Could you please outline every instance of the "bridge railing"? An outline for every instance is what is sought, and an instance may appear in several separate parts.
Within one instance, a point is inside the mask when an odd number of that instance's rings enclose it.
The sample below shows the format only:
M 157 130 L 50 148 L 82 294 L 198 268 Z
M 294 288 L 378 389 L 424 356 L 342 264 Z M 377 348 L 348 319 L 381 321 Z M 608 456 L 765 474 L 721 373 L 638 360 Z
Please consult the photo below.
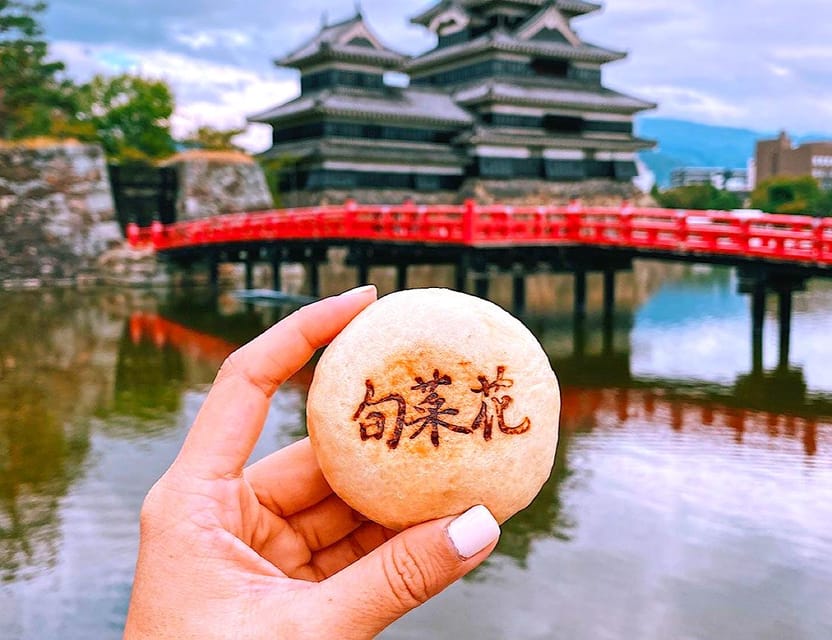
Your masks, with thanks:
M 419 205 L 409 202 L 399 205 L 364 205 L 350 200 L 343 205 L 238 213 L 162 226 L 158 221 L 148 228 L 128 227 L 128 240 L 132 246 L 146 246 L 161 251 L 193 246 L 255 242 L 265 240 L 353 240 L 493 246 L 542 244 L 579 244 L 711 254 L 743 255 L 807 263 L 832 264 L 832 218 L 722 211 L 691 211 L 655 208 L 613 207 L 583 207 L 575 203 L 563 206 L 479 206 L 470 200 L 462 205 Z

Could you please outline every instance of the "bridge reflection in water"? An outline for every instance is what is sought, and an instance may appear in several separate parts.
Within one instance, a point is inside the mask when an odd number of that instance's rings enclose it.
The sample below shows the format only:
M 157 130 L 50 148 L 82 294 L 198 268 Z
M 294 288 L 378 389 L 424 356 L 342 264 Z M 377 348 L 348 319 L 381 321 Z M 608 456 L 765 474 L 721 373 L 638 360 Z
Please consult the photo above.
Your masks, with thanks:
M 832 394 L 809 394 L 800 369 L 778 369 L 739 375 L 731 385 L 633 374 L 630 336 L 634 325 L 632 311 L 576 317 L 567 311 L 560 314 L 527 314 L 522 318 L 542 343 L 562 384 L 561 435 L 555 469 L 533 504 L 505 524 L 498 552 L 524 566 L 535 540 L 550 538 L 570 540 L 576 525 L 564 509 L 564 488 L 575 472 L 572 448 L 584 437 L 614 437 L 618 431 L 644 444 L 677 447 L 682 436 L 693 457 L 704 451 L 718 452 L 725 459 L 738 447 L 770 457 L 773 451 L 812 464 L 832 451 Z M 292 309 L 285 307 L 271 308 L 272 316 L 265 320 L 262 311 L 249 304 L 239 313 L 220 318 L 215 312 L 195 313 L 192 305 L 164 307 L 160 313 L 135 313 L 129 320 L 130 341 L 157 349 L 173 348 L 215 370 L 229 353 Z M 315 367 L 313 362 L 297 374 L 289 384 L 302 390 L 307 389 Z
M 800 442 L 806 457 L 818 454 L 819 425 L 832 425 L 832 393 L 809 393 L 801 369 L 778 366 L 772 370 L 754 370 L 738 376 L 733 384 L 725 384 L 633 374 L 628 340 L 633 318 L 624 314 L 604 317 L 600 322 L 572 321 L 571 353 L 564 354 L 563 335 L 569 333 L 567 317 L 525 316 L 524 321 L 540 340 L 547 351 L 563 387 L 562 430 L 582 431 L 605 426 L 624 427 L 632 419 L 669 426 L 675 431 L 691 430 L 702 436 L 731 434 L 734 442 L 760 445 L 762 434 L 770 439 L 785 438 Z M 129 320 L 129 333 L 132 343 L 150 342 L 160 349 L 173 347 L 189 357 L 202 360 L 217 369 L 226 356 L 245 341 L 219 336 L 204 328 L 187 325 L 185 318 L 173 318 L 162 314 L 134 313 Z M 251 337 L 266 328 L 260 315 L 248 313 L 226 318 L 224 324 L 235 326 L 238 332 Z M 313 367 L 311 363 L 296 375 L 290 383 L 305 388 L 311 380 Z

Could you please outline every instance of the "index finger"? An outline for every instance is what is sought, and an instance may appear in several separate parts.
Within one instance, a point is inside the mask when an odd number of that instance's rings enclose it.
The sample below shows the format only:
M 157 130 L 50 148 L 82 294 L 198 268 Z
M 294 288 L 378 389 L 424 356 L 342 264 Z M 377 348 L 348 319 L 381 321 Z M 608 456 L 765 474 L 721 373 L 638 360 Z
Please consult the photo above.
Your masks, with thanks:
M 260 435 L 272 396 L 279 386 L 306 363 L 318 348 L 328 343 L 362 310 L 376 299 L 376 288 L 372 285 L 350 291 L 337 297 L 328 298 L 301 308 L 229 356 L 223 364 L 207 397 L 184 443 L 176 464 L 185 465 L 204 478 L 239 477 Z

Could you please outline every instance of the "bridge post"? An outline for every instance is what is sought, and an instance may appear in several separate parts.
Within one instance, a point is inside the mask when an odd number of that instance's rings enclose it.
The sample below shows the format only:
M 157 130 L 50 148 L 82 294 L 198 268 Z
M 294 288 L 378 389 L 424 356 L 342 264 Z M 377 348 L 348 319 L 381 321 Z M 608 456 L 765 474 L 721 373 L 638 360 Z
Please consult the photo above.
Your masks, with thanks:
M 213 253 L 209 255 L 208 260 L 209 282 L 212 289 L 215 290 L 219 288 L 219 257 Z
M 581 322 L 586 316 L 586 304 L 587 288 L 586 271 L 582 268 L 578 268 L 574 274 L 574 313 L 576 320 L 580 318 Z
M 362 252 L 357 265 L 357 286 L 362 286 L 369 283 L 369 263 L 366 255 Z
M 254 287 L 254 261 L 251 257 L 247 257 L 245 261 L 245 288 L 248 290 L 252 290 Z
M 603 320 L 603 353 L 609 354 L 613 353 L 614 331 L 615 301 L 615 282 L 616 272 L 611 269 L 606 269 L 603 275 L 604 279 Z
M 523 314 L 526 309 L 526 280 L 525 273 L 521 267 L 515 267 L 515 270 L 513 274 L 513 309 L 516 314 Z
M 274 252 L 271 259 L 272 275 L 272 287 L 274 291 L 282 291 L 282 275 L 281 273 L 282 263 L 280 255 L 276 252 Z
M 604 298 L 603 302 L 604 306 L 604 313 L 605 319 L 613 317 L 615 310 L 615 285 L 616 273 L 613 269 L 604 270 Z
M 320 280 L 319 265 L 316 259 L 312 258 L 307 264 L 307 268 L 309 284 L 309 295 L 316 298 L 320 296 Z
M 407 275 L 408 265 L 405 263 L 400 263 L 396 265 L 396 291 L 402 291 L 407 289 Z
M 787 289 L 783 289 L 778 292 L 779 303 L 778 307 L 779 325 L 779 355 L 778 368 L 782 370 L 788 369 L 790 350 L 791 320 L 792 318 L 792 291 Z
M 475 294 L 479 298 L 487 299 L 489 294 L 489 288 L 490 282 L 488 272 L 478 272 L 474 274 Z
M 755 373 L 762 373 L 763 369 L 763 338 L 765 315 L 766 293 L 766 286 L 764 281 L 757 279 L 754 283 L 751 291 L 752 301 L 752 371 Z
M 463 249 L 458 256 L 456 265 L 455 266 L 455 289 L 460 292 L 466 293 L 468 276 L 471 260 L 470 254 L 467 250 Z

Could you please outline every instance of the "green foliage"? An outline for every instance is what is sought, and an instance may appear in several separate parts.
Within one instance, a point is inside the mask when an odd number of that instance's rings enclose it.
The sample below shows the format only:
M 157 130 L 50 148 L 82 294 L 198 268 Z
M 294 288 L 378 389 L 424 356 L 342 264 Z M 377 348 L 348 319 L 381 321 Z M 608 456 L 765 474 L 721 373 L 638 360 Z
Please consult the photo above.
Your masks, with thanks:
M 822 192 L 815 204 L 813 210 L 814 215 L 825 217 L 829 217 L 832 216 L 832 189 Z
M 42 2 L 33 3 L 19 0 L 0 0 L 0 138 L 15 139 L 54 134 L 52 123 L 56 118 L 65 117 L 72 111 L 72 83 L 61 77 L 64 67 L 63 63 L 48 60 L 48 43 L 42 38 L 43 30 L 38 21 L 38 15 L 45 10 L 46 4 Z
M 76 117 L 70 126 L 77 129 L 84 126 L 95 130 L 97 139 L 102 145 L 108 157 L 115 161 L 149 161 L 163 158 L 172 154 L 175 149 L 170 129 L 170 118 L 174 109 L 174 99 L 171 89 L 164 81 L 148 79 L 128 74 L 112 77 L 96 76 L 88 83 L 78 88 L 76 96 L 77 106 Z
M 208 150 L 221 151 L 242 151 L 243 149 L 232 142 L 232 138 L 243 133 L 246 129 L 232 129 L 224 130 L 215 128 L 208 126 L 200 126 L 182 142 L 188 147 Z
M 822 202 L 823 193 L 815 179 L 809 175 L 799 177 L 776 177 L 762 182 L 757 186 L 752 194 L 752 207 L 774 213 L 817 215 L 816 210 L 817 205 Z
M 676 209 L 707 210 L 730 210 L 742 207 L 742 201 L 736 194 L 718 189 L 711 184 L 681 187 L 664 191 L 654 188 L 652 195 L 661 207 Z

